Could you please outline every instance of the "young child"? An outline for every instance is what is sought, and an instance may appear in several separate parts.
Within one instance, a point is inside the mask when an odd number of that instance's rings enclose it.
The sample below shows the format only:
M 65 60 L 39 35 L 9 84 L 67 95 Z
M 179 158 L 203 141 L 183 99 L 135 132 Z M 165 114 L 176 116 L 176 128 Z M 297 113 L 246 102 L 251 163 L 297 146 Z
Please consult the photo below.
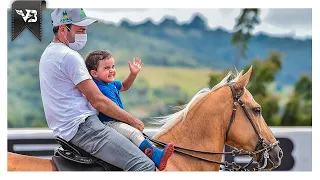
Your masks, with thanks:
M 122 82 L 115 80 L 116 72 L 113 56 L 109 52 L 102 50 L 97 50 L 90 53 L 87 57 L 85 62 L 88 70 L 101 92 L 106 96 L 113 101 L 123 109 L 124 109 L 123 105 L 121 100 L 119 91 L 125 91 L 129 89 L 133 83 L 137 75 L 140 71 L 143 65 L 143 64 L 139 58 L 135 58 L 132 63 L 128 62 L 130 73 Z M 145 153 L 146 155 L 152 159 L 159 171 L 163 171 L 166 167 L 167 161 L 172 154 L 174 149 L 174 145 L 172 143 L 168 143 L 166 147 L 162 151 L 153 145 L 152 142 L 147 139 L 145 139 L 141 131 L 127 124 L 109 117 L 99 112 L 99 119 L 105 124 L 113 128 L 118 132 L 123 135 L 131 141 Z

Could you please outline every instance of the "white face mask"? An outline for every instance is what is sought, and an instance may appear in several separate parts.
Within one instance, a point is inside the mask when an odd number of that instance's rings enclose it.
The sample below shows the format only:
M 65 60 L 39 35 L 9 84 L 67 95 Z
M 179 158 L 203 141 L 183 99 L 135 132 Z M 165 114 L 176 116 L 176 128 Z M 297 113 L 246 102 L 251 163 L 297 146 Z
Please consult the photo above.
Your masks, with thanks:
M 85 45 L 87 41 L 87 34 L 75 34 L 75 42 L 73 43 L 69 43 L 69 47 L 74 50 L 77 51 L 82 49 Z
M 87 41 L 87 34 L 75 34 L 74 32 L 75 36 L 75 42 L 71 43 L 67 40 L 67 37 L 66 39 L 68 42 L 70 48 L 76 51 L 81 50 L 85 45 Z M 69 28 L 68 27 L 66 28 L 70 30 L 69 31 L 73 33 Z

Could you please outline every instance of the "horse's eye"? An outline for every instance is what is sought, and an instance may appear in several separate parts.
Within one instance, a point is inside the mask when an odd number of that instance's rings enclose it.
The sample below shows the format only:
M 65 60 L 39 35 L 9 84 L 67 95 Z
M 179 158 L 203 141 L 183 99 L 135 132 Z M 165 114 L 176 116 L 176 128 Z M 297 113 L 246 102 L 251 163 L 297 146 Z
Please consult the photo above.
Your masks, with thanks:
M 253 112 L 258 115 L 261 115 L 261 108 L 259 107 L 255 108 L 253 108 Z

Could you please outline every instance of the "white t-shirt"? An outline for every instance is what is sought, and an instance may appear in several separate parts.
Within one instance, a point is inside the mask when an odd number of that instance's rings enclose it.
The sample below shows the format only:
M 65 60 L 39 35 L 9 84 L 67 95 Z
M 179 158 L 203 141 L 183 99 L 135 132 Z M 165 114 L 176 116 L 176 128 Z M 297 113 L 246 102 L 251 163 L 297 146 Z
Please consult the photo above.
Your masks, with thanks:
M 39 67 L 40 87 L 45 116 L 49 127 L 53 132 L 54 136 L 59 136 L 67 141 L 71 140 L 76 133 L 78 129 L 79 124 L 83 122 L 87 117 L 98 113 L 91 105 L 90 103 L 76 86 L 79 83 L 87 79 L 92 79 L 87 70 L 84 60 L 79 53 L 71 49 L 63 43 L 50 43 L 43 53 L 40 60 Z

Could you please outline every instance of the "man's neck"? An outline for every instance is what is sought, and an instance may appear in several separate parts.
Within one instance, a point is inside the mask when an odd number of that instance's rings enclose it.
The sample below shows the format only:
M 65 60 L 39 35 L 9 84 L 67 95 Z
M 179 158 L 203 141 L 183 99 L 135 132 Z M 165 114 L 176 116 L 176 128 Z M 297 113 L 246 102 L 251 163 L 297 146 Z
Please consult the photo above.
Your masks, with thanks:
M 54 43 L 62 43 L 66 45 L 68 44 L 64 43 L 66 42 L 60 41 L 58 37 L 54 36 L 53 40 L 51 41 Z
M 54 39 L 50 42 L 57 43 L 61 43 L 59 40 L 55 39 Z

